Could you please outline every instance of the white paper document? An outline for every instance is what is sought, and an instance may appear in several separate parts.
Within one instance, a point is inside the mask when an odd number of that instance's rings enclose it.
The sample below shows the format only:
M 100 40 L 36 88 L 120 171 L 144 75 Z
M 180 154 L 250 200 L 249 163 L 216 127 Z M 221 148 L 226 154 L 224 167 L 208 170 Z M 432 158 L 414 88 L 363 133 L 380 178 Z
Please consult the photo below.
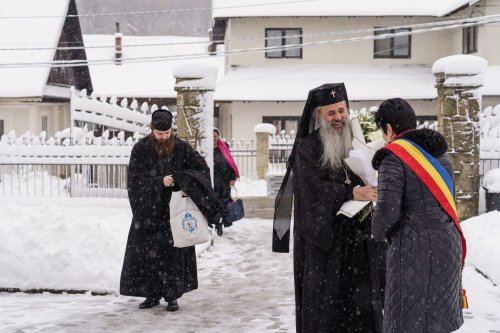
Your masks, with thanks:
M 343 214 L 344 215 L 350 218 L 351 218 L 361 211 L 362 209 L 370 203 L 370 201 L 362 201 L 351 200 L 344 202 L 344 203 L 341 207 L 337 213 L 337 215 Z
M 353 143 L 353 150 L 350 151 L 348 158 L 344 159 L 345 162 L 353 172 L 361 178 L 366 185 L 370 185 L 377 186 L 377 172 L 373 168 L 371 162 L 375 153 L 384 143 L 382 139 L 371 142 L 367 144 L 362 142 L 358 138 L 354 138 Z
M 366 144 L 363 139 L 356 135 L 353 140 L 353 148 L 350 152 L 348 158 L 344 159 L 345 162 L 352 171 L 361 178 L 366 185 L 377 186 L 378 182 L 377 177 L 377 171 L 372 166 L 372 160 L 375 153 L 378 149 L 382 148 L 385 144 L 383 139 L 376 140 Z M 371 202 L 369 201 L 362 201 L 351 200 L 344 202 L 337 214 L 337 215 L 342 214 L 350 218 L 351 218 L 362 210 L 366 206 Z

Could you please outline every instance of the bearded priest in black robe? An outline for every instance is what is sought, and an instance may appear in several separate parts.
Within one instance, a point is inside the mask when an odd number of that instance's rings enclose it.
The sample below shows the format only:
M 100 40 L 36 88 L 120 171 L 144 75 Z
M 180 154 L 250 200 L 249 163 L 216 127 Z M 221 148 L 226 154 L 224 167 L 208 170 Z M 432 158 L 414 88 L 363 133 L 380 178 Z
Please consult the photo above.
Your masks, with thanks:
M 147 298 L 138 307 L 142 309 L 150 308 L 159 304 L 161 298 L 168 302 L 167 311 L 175 311 L 179 308 L 177 299 L 187 292 L 198 288 L 195 247 L 174 248 L 169 218 L 169 204 L 172 192 L 182 190 L 190 196 L 211 223 L 217 223 L 221 218 L 214 213 L 212 217 L 208 212 L 218 212 L 220 203 L 211 187 L 209 168 L 204 158 L 187 143 L 177 138 L 172 131 L 172 115 L 169 111 L 161 109 L 153 112 L 151 125 L 152 133 L 138 141 L 133 147 L 130 159 L 128 177 L 128 194 L 133 216 L 128 238 L 121 275 L 120 292 L 123 295 Z M 193 184 L 202 184 L 195 189 Z M 195 177 L 187 177 L 186 173 Z
M 377 189 L 370 185 L 365 186 L 360 178 L 351 171 L 343 160 L 347 157 L 352 146 L 353 135 L 349 121 L 349 105 L 344 84 L 326 84 L 310 91 L 299 126 L 293 149 L 287 165 L 287 170 L 283 183 L 276 199 L 273 238 L 273 252 L 288 252 L 289 248 L 291 206 L 294 202 L 294 222 L 293 239 L 296 316 L 296 331 L 309 333 L 324 332 L 347 333 L 351 332 L 368 333 L 381 332 L 382 310 L 381 292 L 382 288 L 379 269 L 382 264 L 383 251 L 371 237 L 369 215 L 360 213 L 351 218 L 337 214 L 343 203 L 349 200 L 377 200 Z

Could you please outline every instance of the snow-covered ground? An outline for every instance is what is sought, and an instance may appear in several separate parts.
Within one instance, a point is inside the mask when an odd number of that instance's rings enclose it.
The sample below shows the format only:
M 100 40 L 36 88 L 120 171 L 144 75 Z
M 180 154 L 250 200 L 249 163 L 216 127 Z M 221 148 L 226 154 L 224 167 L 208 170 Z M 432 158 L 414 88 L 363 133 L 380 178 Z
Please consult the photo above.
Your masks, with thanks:
M 271 253 L 272 220 L 245 219 L 226 229 L 223 237 L 215 236 L 214 246 L 203 245 L 197 248 L 199 289 L 183 296 L 179 301 L 180 311 L 173 313 L 165 311 L 165 305 L 147 310 L 138 310 L 141 298 L 119 296 L 117 292 L 125 244 L 131 217 L 127 201 L 123 199 L 65 199 L 38 201 L 24 200 L 0 202 L 0 286 L 25 289 L 35 288 L 80 289 L 113 292 L 106 296 L 51 294 L 0 293 L 0 332 L 284 332 L 294 332 L 294 309 L 292 255 Z M 500 238 L 500 212 L 490 212 L 466 221 L 462 224 L 469 248 L 467 263 L 464 273 L 464 286 L 467 290 L 470 308 L 464 311 L 465 323 L 458 333 L 500 332 L 500 250 L 497 245 Z

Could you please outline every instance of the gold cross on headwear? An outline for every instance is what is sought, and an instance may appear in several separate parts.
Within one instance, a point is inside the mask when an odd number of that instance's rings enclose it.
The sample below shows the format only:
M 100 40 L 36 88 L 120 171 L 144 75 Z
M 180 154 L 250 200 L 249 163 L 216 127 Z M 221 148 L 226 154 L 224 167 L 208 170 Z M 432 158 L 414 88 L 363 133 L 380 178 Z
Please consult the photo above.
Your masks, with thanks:
M 335 97 L 336 92 L 334 90 L 333 89 L 331 93 L 331 94 L 334 99 Z

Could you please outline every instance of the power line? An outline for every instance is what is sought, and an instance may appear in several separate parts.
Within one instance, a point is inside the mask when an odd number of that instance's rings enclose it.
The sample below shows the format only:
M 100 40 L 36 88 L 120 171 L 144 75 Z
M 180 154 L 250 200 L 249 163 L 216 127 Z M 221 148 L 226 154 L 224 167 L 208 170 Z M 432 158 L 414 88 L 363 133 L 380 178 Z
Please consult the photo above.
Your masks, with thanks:
M 288 50 L 306 47 L 329 45 L 336 45 L 360 42 L 370 40 L 374 40 L 419 34 L 467 27 L 496 22 L 500 22 L 500 15 L 496 15 L 495 17 L 462 24 L 453 24 L 441 27 L 435 27 L 424 29 L 374 35 L 316 42 L 304 43 L 279 46 L 273 46 L 254 48 L 241 49 L 219 52 L 218 55 L 232 54 L 252 52 L 263 52 Z M 95 60 L 58 60 L 50 62 L 18 63 L 0 64 L 0 68 L 41 67 L 49 66 L 56 67 L 78 67 L 92 65 L 102 65 L 115 63 L 115 59 L 99 59 Z M 198 59 L 214 57 L 205 53 L 197 53 L 193 54 L 178 55 L 162 56 L 141 57 L 133 58 L 121 58 L 122 64 L 126 64 L 152 62 L 159 62 L 171 60 L 177 60 Z
M 295 3 L 312 2 L 319 1 L 317 0 L 291 0 L 287 1 L 283 1 L 242 5 L 226 6 L 214 8 L 212 7 L 190 8 L 179 9 L 163 10 L 146 11 L 126 12 L 104 13 L 96 13 L 72 15 L 50 15 L 28 16 L 0 16 L 0 19 L 36 19 L 57 18 L 68 17 L 68 18 L 83 17 L 115 16 L 136 15 L 163 14 L 168 13 L 172 13 L 189 12 L 198 11 L 226 9 L 241 8 L 254 7 L 258 7 L 279 4 L 288 4 Z
M 452 24 L 475 22 L 479 20 L 485 20 L 500 17 L 500 15 L 489 15 L 480 17 L 434 22 L 403 25 L 373 28 L 349 30 L 343 31 L 336 31 L 307 34 L 301 34 L 282 37 L 245 38 L 241 39 L 227 39 L 228 42 L 245 41 L 253 41 L 283 39 L 302 37 L 309 37 L 328 36 L 359 33 L 385 31 L 386 30 L 412 28 L 438 26 Z M 115 45 L 90 45 L 86 46 L 68 46 L 53 48 L 55 47 L 37 47 L 15 48 L 0 48 L 0 51 L 29 51 L 52 50 L 77 50 L 101 48 L 115 48 Z M 210 42 L 206 40 L 204 41 L 182 42 L 175 42 L 139 44 L 122 45 L 122 48 L 137 47 L 164 46 L 182 45 L 205 44 Z M 74 42 L 80 44 L 80 42 Z M 159 37 L 154 38 L 158 39 Z

